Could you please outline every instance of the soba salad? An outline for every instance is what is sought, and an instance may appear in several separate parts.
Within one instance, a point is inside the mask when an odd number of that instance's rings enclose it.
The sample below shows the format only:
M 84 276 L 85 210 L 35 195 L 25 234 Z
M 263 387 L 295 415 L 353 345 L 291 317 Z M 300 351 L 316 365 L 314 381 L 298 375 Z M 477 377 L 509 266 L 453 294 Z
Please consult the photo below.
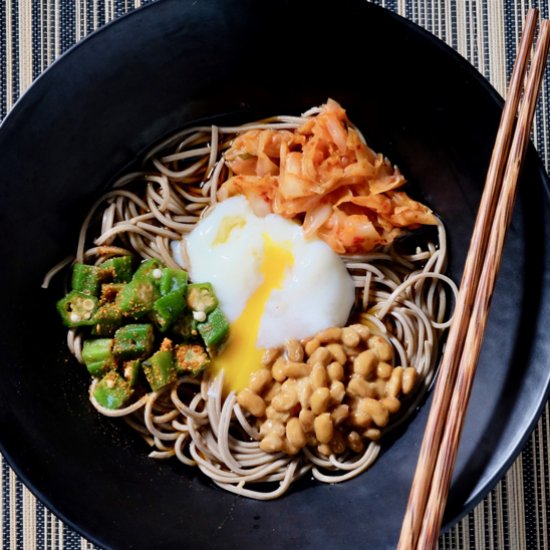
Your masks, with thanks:
M 56 305 L 68 333 L 68 348 L 90 374 L 89 400 L 100 414 L 123 418 L 150 446 L 150 458 L 175 459 L 201 470 L 219 487 L 242 496 L 266 500 L 278 497 L 303 475 L 328 484 L 347 480 L 366 470 L 375 461 L 386 433 L 407 417 L 430 383 L 440 352 L 440 340 L 449 323 L 449 297 L 457 288 L 446 275 L 447 249 L 444 225 L 431 210 L 404 192 L 405 177 L 384 155 L 374 152 L 337 102 L 331 99 L 299 116 L 279 116 L 234 127 L 204 126 L 185 129 L 151 149 L 140 161 L 141 170 L 124 175 L 93 206 L 82 224 L 76 254 L 47 274 L 45 287 L 54 273 L 70 265 L 69 289 Z

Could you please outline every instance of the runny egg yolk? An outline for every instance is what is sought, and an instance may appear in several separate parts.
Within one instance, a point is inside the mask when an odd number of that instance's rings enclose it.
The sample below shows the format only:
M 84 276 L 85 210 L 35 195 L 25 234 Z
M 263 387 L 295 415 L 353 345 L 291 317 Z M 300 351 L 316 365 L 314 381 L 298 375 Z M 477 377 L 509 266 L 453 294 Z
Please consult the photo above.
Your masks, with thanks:
M 289 246 L 272 240 L 265 232 L 262 236 L 264 245 L 262 262 L 260 268 L 260 272 L 263 277 L 263 281 L 249 298 L 244 309 L 241 314 L 231 325 L 229 338 L 222 351 L 214 360 L 213 368 L 216 375 L 224 370 L 224 388 L 226 392 L 234 391 L 238 392 L 248 386 L 250 375 L 261 367 L 263 350 L 256 345 L 261 319 L 267 302 L 273 290 L 282 288 L 286 270 L 294 265 L 294 259 Z

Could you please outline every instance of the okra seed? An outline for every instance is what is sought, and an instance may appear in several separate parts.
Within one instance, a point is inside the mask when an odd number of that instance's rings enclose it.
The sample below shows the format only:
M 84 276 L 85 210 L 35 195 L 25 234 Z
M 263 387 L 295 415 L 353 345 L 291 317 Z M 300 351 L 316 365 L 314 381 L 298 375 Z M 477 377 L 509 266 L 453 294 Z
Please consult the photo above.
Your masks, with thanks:
M 207 317 L 205 312 L 203 311 L 193 311 L 193 319 L 199 322 L 205 322 Z
M 79 315 L 75 313 L 71 313 L 70 318 L 71 322 L 75 323 L 81 320 Z
M 153 270 L 152 274 L 153 278 L 158 280 L 159 279 L 162 277 L 162 271 L 159 269 L 157 268 Z

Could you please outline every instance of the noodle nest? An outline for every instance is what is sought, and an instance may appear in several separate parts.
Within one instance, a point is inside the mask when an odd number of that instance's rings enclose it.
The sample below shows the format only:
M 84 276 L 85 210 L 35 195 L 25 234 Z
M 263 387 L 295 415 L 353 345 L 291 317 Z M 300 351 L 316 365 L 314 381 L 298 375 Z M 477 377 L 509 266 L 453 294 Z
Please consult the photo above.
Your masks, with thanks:
M 371 441 L 361 453 L 325 456 L 306 446 L 299 454 L 267 453 L 260 449 L 259 433 L 232 393 L 224 397 L 222 375 L 212 380 L 206 375 L 201 378 L 181 377 L 175 384 L 145 395 L 123 409 L 113 410 L 102 407 L 93 397 L 94 381 L 90 389 L 90 401 L 99 412 L 109 417 L 121 417 L 151 445 L 150 457 L 160 459 L 175 457 L 187 466 L 196 466 L 219 487 L 242 496 L 264 500 L 274 499 L 285 493 L 293 482 L 307 474 L 322 482 L 340 482 L 354 477 L 371 466 L 380 452 L 380 441 Z M 67 258 L 47 274 L 43 286 L 47 286 L 52 276 L 73 261 L 98 264 L 110 257 L 129 254 L 144 259 L 155 258 L 172 268 L 180 268 L 172 243 L 189 233 L 216 203 L 217 189 L 230 174 L 222 155 L 236 135 L 250 129 L 295 129 L 320 111 L 314 108 L 301 117 L 281 116 L 237 127 L 204 126 L 186 129 L 172 136 L 149 151 L 143 161 L 143 170 L 122 176 L 91 208 L 81 228 L 75 258 Z M 456 295 L 456 286 L 446 275 L 447 249 L 444 225 L 439 221 L 431 241 L 424 238 L 411 253 L 398 241 L 370 253 L 342 258 L 353 279 L 362 308 L 360 322 L 371 327 L 391 341 L 399 366 L 416 368 L 419 379 L 414 395 L 386 429 L 385 433 L 400 423 L 413 411 L 432 381 L 441 348 L 441 337 L 448 324 L 448 288 Z M 77 329 L 69 329 L 67 341 L 69 349 L 81 363 L 82 338 Z M 94 234 L 92 246 L 88 247 L 90 234 Z

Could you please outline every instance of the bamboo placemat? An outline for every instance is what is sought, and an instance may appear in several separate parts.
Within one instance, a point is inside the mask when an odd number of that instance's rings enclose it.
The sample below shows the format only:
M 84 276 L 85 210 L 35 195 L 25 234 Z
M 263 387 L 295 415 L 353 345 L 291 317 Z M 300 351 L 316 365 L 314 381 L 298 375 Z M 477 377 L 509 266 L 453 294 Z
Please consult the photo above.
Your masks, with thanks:
M 17 99 L 38 75 L 69 47 L 106 23 L 155 0 L 0 0 L 0 121 L 6 115 Z M 440 549 L 519 550 L 549 549 L 550 539 L 550 452 L 550 411 L 548 405 L 522 453 L 494 490 L 465 518 L 440 538 Z M 442 39 L 471 62 L 503 96 L 510 75 L 524 16 L 529 7 L 539 7 L 542 17 L 549 17 L 548 0 L 376 0 L 375 2 L 408 18 Z M 0 455 L 0 467 L 2 473 L 0 507 L 0 538 L 3 549 L 85 549 L 94 547 L 65 525 L 30 494 Z M 544 82 L 532 139 L 548 170 L 550 161 L 550 78 L 547 74 Z

